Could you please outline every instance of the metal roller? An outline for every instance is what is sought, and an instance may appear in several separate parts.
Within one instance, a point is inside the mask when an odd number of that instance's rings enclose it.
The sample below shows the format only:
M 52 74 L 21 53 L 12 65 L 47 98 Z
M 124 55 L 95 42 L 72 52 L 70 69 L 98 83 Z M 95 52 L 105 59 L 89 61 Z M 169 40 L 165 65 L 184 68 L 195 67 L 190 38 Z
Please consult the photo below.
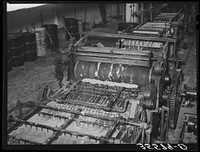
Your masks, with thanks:
M 77 63 L 75 65 L 75 70 L 74 74 L 76 78 L 88 78 L 89 74 L 89 70 L 90 66 L 91 63 L 89 62 L 77 61 Z
M 120 65 L 115 64 L 114 63 L 113 68 L 111 72 L 112 74 L 112 78 L 113 82 L 121 82 L 121 81 L 120 77 L 117 76 L 118 72 L 121 72 L 119 71 L 118 70 L 118 66 Z
M 95 62 L 91 62 L 90 65 L 89 73 L 89 77 L 93 79 L 94 77 L 95 79 L 94 71 L 98 70 L 97 69 L 97 63 Z
M 136 66 L 133 65 L 131 66 L 123 64 L 124 65 L 120 64 L 102 63 L 93 62 L 83 61 L 77 61 L 74 68 L 74 74 L 76 79 L 88 78 L 101 80 L 104 81 L 122 82 L 126 83 L 135 84 L 143 86 L 145 86 L 149 84 L 149 78 L 151 74 L 150 73 L 150 68 L 146 67 Z

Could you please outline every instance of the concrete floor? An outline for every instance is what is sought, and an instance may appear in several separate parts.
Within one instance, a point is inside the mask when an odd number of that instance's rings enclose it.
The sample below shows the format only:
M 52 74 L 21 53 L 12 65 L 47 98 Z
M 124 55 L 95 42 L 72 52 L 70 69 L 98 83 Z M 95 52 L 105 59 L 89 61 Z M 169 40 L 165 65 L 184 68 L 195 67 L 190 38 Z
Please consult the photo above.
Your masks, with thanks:
M 23 66 L 19 67 L 12 68 L 12 69 L 13 70 L 8 73 L 8 91 L 7 95 L 8 101 L 7 100 L 8 105 L 8 109 L 9 109 L 14 106 L 14 104 L 18 99 L 22 102 L 30 101 L 36 101 L 39 91 L 45 84 L 48 84 L 51 88 L 55 90 L 59 88 L 58 84 L 55 77 L 54 76 L 54 67 L 53 62 L 55 58 L 60 54 L 58 53 L 55 53 L 48 55 L 45 57 L 38 57 L 38 60 L 37 60 L 33 62 L 26 62 Z M 196 37 L 194 36 L 187 36 L 185 40 L 188 44 L 188 48 L 184 50 L 185 49 L 181 49 L 179 53 L 181 57 L 185 60 L 187 60 L 187 62 L 186 66 L 184 66 L 183 72 L 185 76 L 184 79 L 184 83 L 187 83 L 186 84 L 191 81 L 192 77 L 196 70 Z M 180 133 L 181 128 L 184 120 L 184 113 L 192 113 L 197 114 L 196 107 L 196 103 L 193 104 L 195 105 L 191 108 L 181 108 L 179 116 L 177 128 L 175 130 L 171 130 L 170 133 L 170 141 L 175 142 L 178 140 Z M 191 84 L 193 83 L 188 83 Z
M 45 57 L 38 57 L 37 61 L 29 62 L 24 62 L 26 63 L 22 66 L 18 67 L 13 67 L 11 71 L 6 75 L 8 76 L 7 83 L 7 103 L 8 109 L 12 108 L 17 100 L 19 100 L 22 102 L 32 101 L 36 101 L 39 92 L 45 84 L 48 84 L 51 88 L 55 89 L 59 87 L 56 80 L 54 76 L 54 66 L 53 64 L 55 57 L 59 55 L 56 52 Z

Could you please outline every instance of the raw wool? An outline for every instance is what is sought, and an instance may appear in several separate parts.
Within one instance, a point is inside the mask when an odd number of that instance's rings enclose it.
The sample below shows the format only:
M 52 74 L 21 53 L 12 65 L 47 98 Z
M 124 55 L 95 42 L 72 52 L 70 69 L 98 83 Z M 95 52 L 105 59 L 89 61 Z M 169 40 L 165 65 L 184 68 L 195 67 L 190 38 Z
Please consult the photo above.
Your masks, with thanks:
M 82 137 L 80 136 L 76 137 L 72 135 L 66 134 L 62 134 L 62 135 L 58 137 L 59 138 L 52 143 L 53 144 L 98 144 L 99 142 L 97 140 L 89 139 L 88 136 L 84 136 Z
M 134 84 L 121 83 L 108 81 L 104 81 L 93 79 L 85 78 L 81 81 L 84 82 L 88 82 L 92 84 L 101 84 L 111 86 L 115 86 L 129 88 L 138 88 L 138 85 Z
M 121 67 L 121 77 L 122 79 L 121 80 L 123 84 L 124 78 L 123 80 L 124 76 L 124 70 L 125 70 L 129 67 L 125 67 L 125 69 L 123 65 Z M 131 84 L 132 84 L 132 83 L 131 82 Z
M 32 141 L 40 143 L 43 143 L 52 135 L 53 131 L 49 130 L 48 132 L 44 129 L 43 131 L 39 129 L 36 129 L 36 127 L 25 126 L 24 124 L 17 129 L 10 133 L 9 135 L 15 136 L 15 137 Z
M 105 136 L 108 131 L 108 127 L 107 129 L 103 127 L 100 127 L 96 125 L 95 124 L 94 128 L 92 124 L 80 123 L 80 125 L 77 125 L 76 122 L 74 122 L 65 130 L 78 132 L 83 134 L 87 134 L 100 137 L 103 136 Z
M 98 77 L 99 70 L 100 68 L 100 64 L 102 63 L 98 62 L 97 67 L 97 69 L 94 74 L 96 78 L 97 77 Z
M 121 70 L 121 82 L 124 83 L 124 79 L 127 75 L 126 69 L 130 68 L 129 67 L 129 66 L 122 65 Z
M 131 73 L 130 80 L 130 84 L 133 84 L 133 75 Z
M 116 73 L 118 78 L 120 78 L 121 77 L 124 70 L 124 68 L 122 64 L 119 64 L 118 68 L 117 66 L 117 69 Z
M 136 114 L 138 105 L 139 105 L 140 101 L 141 100 L 133 99 L 129 99 L 129 102 L 131 102 L 131 109 L 129 115 L 130 113 L 129 117 L 131 118 L 134 118 Z
M 108 76 L 108 79 L 111 80 L 112 80 L 112 74 L 113 68 L 113 64 L 111 64 L 110 69 Z
M 27 121 L 31 122 L 44 125 L 54 127 L 59 127 L 66 121 L 63 119 L 56 118 L 40 115 L 37 114 L 33 116 Z
M 52 101 L 48 103 L 47 102 L 47 106 L 48 106 L 52 107 L 56 105 L 58 103 L 56 101 Z
M 116 73 L 118 78 L 120 77 L 120 66 L 118 66 L 117 69 Z

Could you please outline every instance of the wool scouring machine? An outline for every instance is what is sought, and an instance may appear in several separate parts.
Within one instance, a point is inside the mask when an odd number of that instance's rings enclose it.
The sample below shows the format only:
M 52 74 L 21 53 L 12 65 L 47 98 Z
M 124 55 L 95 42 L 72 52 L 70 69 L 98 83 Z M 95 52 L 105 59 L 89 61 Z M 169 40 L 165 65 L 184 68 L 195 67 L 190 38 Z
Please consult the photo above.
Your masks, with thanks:
M 8 119 L 10 128 L 8 130 L 8 140 L 9 144 L 125 144 L 148 143 L 153 143 L 157 141 L 167 141 L 168 130 L 170 126 L 174 127 L 176 123 L 176 118 L 175 110 L 179 103 L 178 99 L 179 95 L 180 77 L 181 71 L 175 63 L 173 67 L 168 65 L 168 43 L 162 46 L 158 52 L 162 52 L 156 59 L 152 57 L 152 50 L 145 50 L 133 48 L 103 47 L 90 47 L 87 34 L 72 46 L 70 51 L 63 54 L 61 59 L 67 67 L 66 69 L 68 82 L 56 91 L 52 91 L 47 85 L 43 90 L 41 103 L 37 104 L 30 101 L 25 104 L 18 102 L 18 107 L 35 107 L 36 109 L 32 114 L 23 119 L 14 117 L 11 114 Z M 57 65 L 57 74 L 62 73 L 63 67 Z
M 171 22 L 160 22 L 163 14 L 159 14 L 154 22 L 149 22 L 135 27 L 131 34 L 115 34 L 95 32 L 83 32 L 81 37 L 78 41 L 73 43 L 68 51 L 63 53 L 61 57 L 55 60 L 55 71 L 58 78 L 62 80 L 65 76 L 68 82 L 63 84 L 60 89 L 53 91 L 50 87 L 45 86 L 41 94 L 40 102 L 31 102 L 23 103 L 17 102 L 18 109 L 25 107 L 34 107 L 33 113 L 23 117 L 13 117 L 11 114 L 8 119 L 8 144 L 28 144 L 33 145 L 66 144 L 129 144 L 146 143 L 167 142 L 169 128 L 175 128 L 181 103 L 182 80 L 181 61 L 177 54 L 177 46 L 179 35 L 173 29 Z

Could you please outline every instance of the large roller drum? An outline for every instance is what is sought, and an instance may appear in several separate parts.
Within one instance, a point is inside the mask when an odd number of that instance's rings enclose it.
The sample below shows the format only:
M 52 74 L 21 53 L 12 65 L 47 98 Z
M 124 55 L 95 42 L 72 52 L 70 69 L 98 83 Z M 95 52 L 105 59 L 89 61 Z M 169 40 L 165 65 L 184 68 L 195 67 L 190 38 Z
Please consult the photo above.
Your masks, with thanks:
M 24 65 L 24 54 L 23 39 L 21 35 L 10 35 L 12 36 L 8 36 L 8 55 L 9 57 L 8 62 L 10 63 L 7 63 L 12 65 L 8 65 L 8 66 L 17 67 Z M 8 67 L 9 70 L 10 67 Z
M 103 63 L 81 61 L 77 61 L 74 68 L 74 74 L 76 79 L 88 78 L 101 80 L 104 81 L 122 82 L 131 84 L 135 84 L 143 86 L 145 86 L 149 84 L 150 68 L 148 67 L 135 66 L 133 65 L 131 66 L 123 64 L 124 65 L 119 64 Z
M 56 24 L 47 24 L 43 26 L 46 30 L 46 35 L 47 39 L 46 43 L 47 41 L 47 47 L 49 48 L 54 47 L 54 44 L 57 49 L 59 45 L 58 44 L 58 28 Z M 52 43 L 53 41 L 53 45 Z
M 25 61 L 30 62 L 37 60 L 37 51 L 36 42 L 35 33 L 31 33 L 27 32 L 28 33 L 23 33 L 23 40 L 25 52 Z
M 115 82 L 122 82 L 121 75 L 121 71 L 119 67 L 121 66 L 118 64 L 114 64 L 110 66 L 112 67 L 109 69 L 113 69 L 111 71 L 111 76 L 108 76 L 112 78 L 110 79 Z
M 98 76 L 100 80 L 105 81 L 110 81 L 108 77 L 109 75 L 110 68 L 111 64 L 107 63 L 101 63 L 99 69 Z
M 121 75 L 122 79 L 123 82 L 126 83 L 134 84 L 135 83 L 142 86 L 147 86 L 145 85 L 149 84 L 149 78 L 150 72 L 150 68 L 146 67 L 136 66 L 130 66 L 127 65 L 123 66 L 124 70 L 123 70 Z
M 35 33 L 36 39 L 37 51 L 37 55 L 40 56 L 45 56 L 47 53 L 46 37 L 46 32 L 45 30 L 47 29 L 43 28 L 36 28 L 36 32 Z
M 95 71 L 97 71 L 98 63 L 96 62 L 90 62 L 89 74 L 89 78 L 94 79 L 95 79 L 99 76 L 97 74 L 95 77 Z M 100 65 L 100 64 L 99 63 L 99 65 Z
M 78 19 L 72 18 L 65 18 L 65 26 L 69 32 L 69 33 L 67 31 L 66 34 L 66 40 L 69 41 L 70 39 L 70 38 L 69 34 L 70 33 L 73 38 L 74 36 L 77 41 L 80 37 L 79 32 L 79 26 L 78 21 L 79 23 Z
M 89 70 L 91 62 L 80 61 L 76 61 L 78 62 L 75 64 L 75 69 L 78 69 L 76 70 L 75 70 L 74 74 L 77 79 L 84 78 L 89 78 Z

